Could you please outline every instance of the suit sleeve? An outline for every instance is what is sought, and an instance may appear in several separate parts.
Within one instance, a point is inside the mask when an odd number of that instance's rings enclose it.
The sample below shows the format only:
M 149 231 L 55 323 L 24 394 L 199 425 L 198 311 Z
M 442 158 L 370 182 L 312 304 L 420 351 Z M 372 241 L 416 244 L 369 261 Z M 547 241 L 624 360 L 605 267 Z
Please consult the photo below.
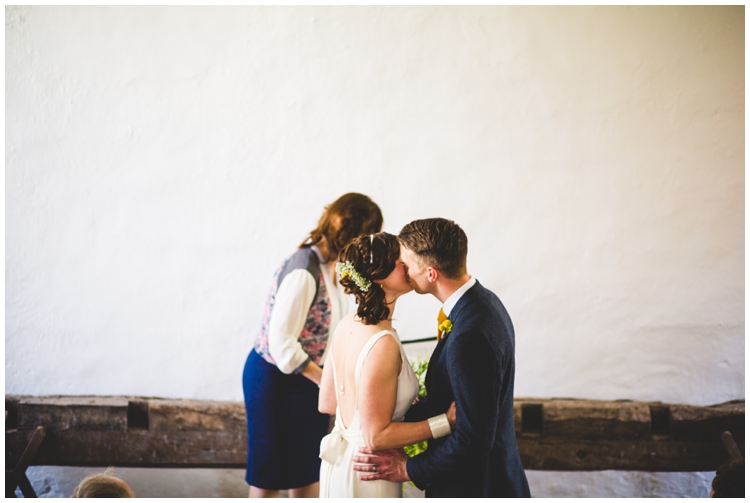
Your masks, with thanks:
M 410 478 L 418 488 L 424 489 L 430 484 L 438 482 L 442 485 L 456 478 L 462 472 L 472 469 L 472 464 L 483 463 L 495 440 L 499 410 L 500 382 L 501 371 L 495 352 L 483 334 L 466 332 L 461 334 L 455 334 L 456 338 L 447 359 L 447 368 L 457 407 L 456 430 L 438 447 L 408 460 L 407 469 Z
M 403 421 L 408 422 L 417 422 L 422 421 L 428 419 L 428 403 L 426 398 L 425 398 L 412 405 L 408 410 Z

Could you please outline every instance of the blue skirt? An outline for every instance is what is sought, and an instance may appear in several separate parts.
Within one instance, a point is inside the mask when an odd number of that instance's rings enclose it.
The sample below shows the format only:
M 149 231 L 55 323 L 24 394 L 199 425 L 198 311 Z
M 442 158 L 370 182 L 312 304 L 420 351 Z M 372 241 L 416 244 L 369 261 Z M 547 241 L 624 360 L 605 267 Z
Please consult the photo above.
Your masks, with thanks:
M 246 481 L 250 485 L 264 489 L 290 489 L 303 487 L 318 481 L 321 461 L 319 457 L 320 442 L 329 431 L 330 415 L 318 413 L 318 386 L 300 374 L 284 374 L 276 366 L 269 363 L 253 350 L 247 359 L 243 374 L 243 386 L 247 416 L 248 440 Z

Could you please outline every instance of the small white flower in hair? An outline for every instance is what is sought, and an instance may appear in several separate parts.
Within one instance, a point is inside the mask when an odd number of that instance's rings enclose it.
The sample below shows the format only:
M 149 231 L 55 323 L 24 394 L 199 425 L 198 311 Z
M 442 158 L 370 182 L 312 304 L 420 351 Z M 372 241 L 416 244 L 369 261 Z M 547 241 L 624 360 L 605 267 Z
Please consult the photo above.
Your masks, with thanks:
M 364 292 L 368 291 L 372 283 L 371 281 L 363 277 L 354 267 L 349 260 L 345 262 L 338 262 L 335 268 L 343 280 L 346 276 L 351 277 L 360 290 Z

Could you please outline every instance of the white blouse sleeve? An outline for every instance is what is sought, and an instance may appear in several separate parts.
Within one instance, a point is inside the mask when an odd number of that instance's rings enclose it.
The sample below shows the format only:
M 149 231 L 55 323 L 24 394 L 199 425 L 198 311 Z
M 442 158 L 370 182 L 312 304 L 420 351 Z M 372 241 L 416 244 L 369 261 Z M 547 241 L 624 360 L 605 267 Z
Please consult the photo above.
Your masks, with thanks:
M 269 332 L 268 336 L 269 352 L 281 372 L 289 374 L 301 371 L 310 359 L 299 342 L 299 335 L 304 327 L 310 306 L 315 296 L 316 284 L 312 274 L 304 269 L 295 269 L 284 277 L 276 293 L 275 302 L 269 322 Z

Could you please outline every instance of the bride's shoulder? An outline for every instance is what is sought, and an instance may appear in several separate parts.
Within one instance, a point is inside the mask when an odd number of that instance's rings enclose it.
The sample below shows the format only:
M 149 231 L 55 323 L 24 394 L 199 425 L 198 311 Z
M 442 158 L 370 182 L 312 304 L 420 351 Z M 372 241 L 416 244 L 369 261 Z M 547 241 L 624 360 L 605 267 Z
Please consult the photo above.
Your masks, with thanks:
M 400 359 L 401 351 L 400 344 L 395 338 L 381 330 L 373 334 L 370 339 L 371 340 L 365 361 L 365 369 L 369 369 L 368 372 L 374 372 L 378 375 L 397 375 L 400 368 Z M 376 340 L 372 341 L 380 331 L 382 332 Z
M 376 341 L 373 342 L 373 347 L 379 347 L 381 351 L 388 353 L 399 352 L 400 350 L 400 342 L 394 330 L 390 328 L 380 328 L 375 325 L 369 337 L 372 338 L 378 336 Z

